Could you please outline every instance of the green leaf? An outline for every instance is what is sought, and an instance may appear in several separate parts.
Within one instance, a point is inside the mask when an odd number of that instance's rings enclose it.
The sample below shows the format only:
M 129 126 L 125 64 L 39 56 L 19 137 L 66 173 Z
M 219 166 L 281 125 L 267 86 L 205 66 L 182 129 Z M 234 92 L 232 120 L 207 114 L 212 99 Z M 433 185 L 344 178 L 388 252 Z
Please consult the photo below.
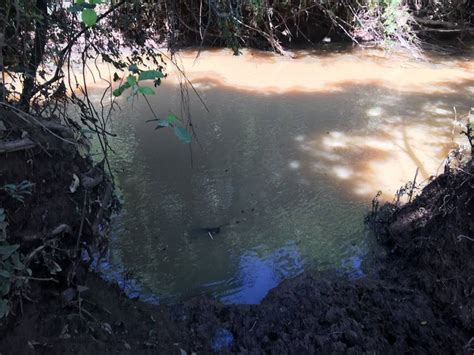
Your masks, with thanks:
M 121 96 L 122 92 L 123 94 L 124 88 L 123 90 L 122 86 L 118 88 L 113 91 L 113 96 L 117 97 Z
M 137 84 L 137 81 L 135 76 L 133 75 L 129 75 L 127 78 L 127 82 L 130 87 L 132 87 Z
M 25 269 L 25 265 L 21 262 L 20 258 L 20 254 L 19 253 L 15 253 L 12 255 L 12 259 L 13 265 L 14 270 L 18 270 L 21 271 Z
M 155 70 L 149 70 L 145 71 L 142 71 L 139 76 L 139 80 L 152 80 L 165 77 L 164 76 L 164 75 L 161 71 Z
M 139 71 L 138 66 L 135 64 L 131 64 L 128 68 L 129 71 L 134 73 L 138 73 Z
M 7 316 L 10 310 L 10 308 L 7 300 L 3 299 L 0 299 L 0 319 Z
M 11 277 L 11 273 L 6 270 L 4 270 L 0 269 L 0 276 L 5 278 L 9 278 Z
M 102 0 L 90 0 L 90 3 L 96 5 L 102 4 Z
M 4 296 L 8 294 L 10 291 L 11 284 L 10 280 L 0 280 L 0 296 Z
M 85 3 L 85 0 L 76 0 L 75 3 L 77 5 L 81 5 Z
M 169 123 L 172 124 L 176 122 L 177 120 L 178 122 L 178 120 L 177 116 L 171 113 L 169 114 L 168 114 L 167 118 L 166 118 Z
M 18 245 L 12 245 L 0 246 L 0 255 L 1 255 L 3 260 L 5 260 L 11 256 L 20 246 L 20 245 L 16 244 Z
M 88 27 L 90 27 L 96 24 L 97 20 L 97 13 L 92 9 L 87 8 L 82 11 L 81 16 L 83 23 Z
M 122 85 L 118 88 L 113 91 L 113 95 L 116 97 L 121 96 L 124 91 L 129 88 L 131 87 L 127 81 L 126 83 Z
M 139 87 L 138 91 L 142 94 L 145 95 L 155 95 L 155 91 L 151 88 L 147 87 Z
M 191 141 L 191 135 L 186 129 L 181 127 L 175 126 L 174 128 L 174 132 L 175 134 L 181 142 L 185 144 L 189 144 Z

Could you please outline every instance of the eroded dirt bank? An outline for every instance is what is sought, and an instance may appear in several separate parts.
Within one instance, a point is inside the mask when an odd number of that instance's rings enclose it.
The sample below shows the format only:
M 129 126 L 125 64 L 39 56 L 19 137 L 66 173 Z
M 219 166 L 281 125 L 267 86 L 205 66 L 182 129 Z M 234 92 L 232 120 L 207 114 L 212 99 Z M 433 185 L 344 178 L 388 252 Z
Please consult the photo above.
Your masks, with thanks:
M 1 354 L 56 353 L 180 353 L 181 349 L 189 353 L 233 352 L 244 353 L 359 353 L 376 351 L 430 353 L 472 353 L 474 346 L 474 262 L 474 165 L 471 161 L 466 165 L 450 169 L 430 183 L 413 202 L 403 207 L 384 205 L 368 218 L 385 250 L 384 254 L 374 256 L 366 277 L 355 281 L 329 279 L 324 276 L 307 273 L 286 281 L 270 292 L 260 305 L 224 305 L 210 299 L 200 298 L 172 306 L 155 306 L 127 299 L 116 286 L 106 284 L 97 275 L 81 272 L 81 267 L 73 273 L 74 279 L 69 281 L 70 263 L 62 264 L 65 273 L 59 272 L 59 283 L 31 283 L 31 293 L 16 310 L 17 315 L 1 326 L 0 349 Z M 59 238 L 58 234 L 52 235 L 58 221 L 47 219 L 66 212 L 72 175 L 71 166 L 76 166 L 75 175 L 92 177 L 89 162 L 68 156 L 61 158 L 44 146 L 2 156 L 2 185 L 6 175 L 17 180 L 34 179 L 36 188 L 23 204 L 6 205 L 7 197 L 3 195 L 1 200 L 10 216 L 7 232 L 15 243 L 21 235 L 43 235 L 32 240 L 39 245 L 52 237 Z M 79 231 L 85 237 L 94 235 L 95 223 L 86 218 L 81 226 L 84 196 L 92 192 L 97 199 L 106 187 L 97 185 L 89 192 L 72 197 L 74 208 L 70 208 L 69 229 L 62 232 L 61 238 L 70 238 L 73 250 Z M 26 162 L 35 158 L 49 168 L 43 169 Z M 101 209 L 98 203 L 86 216 L 95 217 Z M 44 206 L 49 206 L 51 217 L 44 217 Z M 63 204 L 55 203 L 57 199 L 64 199 Z M 46 148 L 51 154 L 39 153 Z

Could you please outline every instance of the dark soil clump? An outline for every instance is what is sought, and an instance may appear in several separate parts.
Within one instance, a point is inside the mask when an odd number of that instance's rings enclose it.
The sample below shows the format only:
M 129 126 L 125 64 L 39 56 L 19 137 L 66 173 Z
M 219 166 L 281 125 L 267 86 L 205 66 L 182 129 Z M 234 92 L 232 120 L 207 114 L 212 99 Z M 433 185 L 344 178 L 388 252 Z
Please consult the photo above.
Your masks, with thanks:
M 154 306 L 126 298 L 116 286 L 107 284 L 93 273 L 83 273 L 84 279 L 69 284 L 64 280 L 55 285 L 43 285 L 32 290 L 31 301 L 24 300 L 23 309 L 2 328 L 0 350 L 1 354 L 56 353 L 100 354 L 105 353 L 178 353 L 182 350 L 188 353 L 323 353 L 409 352 L 418 353 L 471 353 L 474 349 L 474 264 L 474 163 L 450 169 L 432 181 L 413 202 L 402 206 L 387 204 L 374 211 L 368 220 L 384 250 L 384 254 L 375 256 L 371 266 L 375 270 L 359 280 L 335 279 L 307 272 L 278 286 L 258 305 L 225 305 L 210 299 L 200 297 L 181 304 Z M 61 222 L 72 226 L 71 236 L 75 236 L 81 217 L 81 194 L 75 202 L 68 201 L 72 172 L 82 175 L 90 164 L 78 158 L 68 160 L 43 157 L 43 167 L 36 169 L 27 162 L 24 152 L 2 158 L 1 177 L 18 181 L 27 178 L 36 184 L 35 193 L 25 201 L 25 206 L 8 207 L 11 224 L 8 231 L 15 238 L 46 232 Z M 94 235 L 94 221 L 89 223 L 85 235 Z

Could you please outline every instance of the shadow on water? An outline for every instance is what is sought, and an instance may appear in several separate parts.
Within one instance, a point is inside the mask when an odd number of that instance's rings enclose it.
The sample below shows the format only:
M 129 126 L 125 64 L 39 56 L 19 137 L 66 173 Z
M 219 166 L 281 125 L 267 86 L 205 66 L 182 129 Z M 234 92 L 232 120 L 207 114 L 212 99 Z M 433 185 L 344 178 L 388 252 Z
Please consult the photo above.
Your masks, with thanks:
M 115 218 L 112 263 L 124 267 L 163 302 L 181 300 L 200 294 L 210 294 L 230 303 L 257 303 L 282 280 L 312 268 L 323 270 L 338 268 L 355 277 L 361 276 L 360 257 L 366 254 L 370 243 L 362 223 L 371 199 L 380 188 L 388 199 L 399 186 L 412 179 L 417 167 L 424 180 L 436 172 L 448 150 L 455 145 L 457 135 L 453 128 L 453 105 L 461 118 L 470 107 L 474 80 L 440 81 L 426 92 L 390 89 L 387 85 L 362 84 L 358 81 L 337 82 L 337 89 L 307 91 L 287 89 L 283 91 L 238 89 L 215 75 L 207 77 L 203 74 L 193 80 L 212 113 L 206 113 L 194 98 L 191 103 L 193 123 L 198 135 L 192 146 L 192 163 L 189 149 L 178 142 L 171 131 L 157 130 L 145 120 L 151 118 L 143 102 L 135 102 L 132 110 L 125 101 L 112 129 L 120 135 L 113 147 L 118 152 L 113 161 L 125 202 L 122 214 Z M 152 101 L 158 115 L 163 116 L 170 112 L 180 113 L 180 102 L 174 85 L 165 83 Z M 226 225 L 216 233 L 195 233 L 200 230 Z

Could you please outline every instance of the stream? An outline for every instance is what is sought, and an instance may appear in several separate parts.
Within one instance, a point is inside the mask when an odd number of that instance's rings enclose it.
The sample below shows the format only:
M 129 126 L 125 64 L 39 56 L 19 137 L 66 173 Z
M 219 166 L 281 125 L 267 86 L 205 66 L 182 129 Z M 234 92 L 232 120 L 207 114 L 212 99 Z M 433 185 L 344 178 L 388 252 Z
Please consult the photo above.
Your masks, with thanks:
M 118 137 L 112 141 L 112 165 L 124 203 L 120 214 L 114 217 L 109 269 L 119 268 L 145 293 L 152 295 L 157 302 L 174 302 L 205 294 L 227 303 L 257 303 L 281 281 L 307 270 L 329 271 L 354 278 L 362 276 L 361 261 L 370 251 L 373 239 L 364 228 L 364 217 L 370 209 L 372 199 L 380 189 L 384 199 L 391 200 L 400 186 L 413 179 L 418 168 L 418 183 L 442 171 L 443 160 L 450 149 L 463 141 L 455 122 L 465 119 L 473 102 L 474 86 L 474 63 L 470 55 L 452 57 L 428 55 L 421 62 L 402 54 L 351 48 L 322 49 L 310 51 L 293 51 L 294 58 L 250 50 L 237 57 L 225 49 L 203 50 L 196 60 L 196 50 L 181 51 L 176 57 L 209 110 L 204 107 L 193 91 L 189 90 L 189 103 L 183 106 L 178 71 L 169 65 L 169 76 L 149 99 L 156 115 L 163 118 L 172 113 L 181 118 L 186 117 L 188 107 L 197 136 L 190 145 L 182 144 L 168 128 L 155 130 L 152 114 L 143 98 L 132 103 L 122 98 L 111 128 Z

